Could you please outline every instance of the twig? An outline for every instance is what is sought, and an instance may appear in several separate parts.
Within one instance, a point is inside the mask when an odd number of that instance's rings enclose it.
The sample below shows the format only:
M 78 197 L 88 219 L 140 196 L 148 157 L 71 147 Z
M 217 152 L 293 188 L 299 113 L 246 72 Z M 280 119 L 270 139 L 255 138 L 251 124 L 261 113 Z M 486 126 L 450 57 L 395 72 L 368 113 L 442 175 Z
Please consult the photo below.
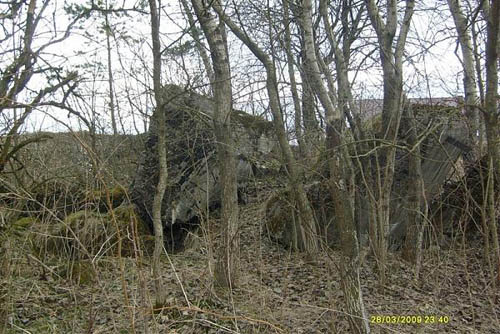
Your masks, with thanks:
M 212 315 L 222 320 L 240 320 L 245 321 L 251 323 L 262 324 L 267 326 L 283 334 L 284 330 L 269 322 L 264 320 L 251 318 L 243 316 L 231 315 L 229 316 L 220 314 L 212 311 L 201 309 L 195 306 L 186 307 L 178 306 L 166 306 L 159 308 L 153 310 L 156 311 L 168 310 L 189 311 L 198 312 L 202 313 Z

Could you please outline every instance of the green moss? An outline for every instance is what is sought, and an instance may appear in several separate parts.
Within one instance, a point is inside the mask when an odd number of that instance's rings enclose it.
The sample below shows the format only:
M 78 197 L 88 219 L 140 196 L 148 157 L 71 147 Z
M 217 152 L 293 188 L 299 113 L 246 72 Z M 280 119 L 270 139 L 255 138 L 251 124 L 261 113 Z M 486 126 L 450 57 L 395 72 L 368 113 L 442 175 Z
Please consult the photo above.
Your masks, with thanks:
M 32 243 L 36 245 L 40 245 L 40 255 L 46 252 L 60 256 L 68 256 L 79 257 L 79 254 L 88 252 L 93 253 L 99 249 L 102 236 L 106 231 L 102 230 L 103 219 L 100 215 L 94 212 L 85 210 L 81 210 L 69 215 L 62 221 L 56 221 L 47 226 L 44 226 L 44 229 L 34 235 L 34 239 Z
M 32 226 L 33 224 L 37 222 L 37 219 L 33 217 L 22 217 L 13 223 L 12 226 L 13 229 L 18 231 L 22 231 L 26 230 Z
M 144 251 L 144 255 L 148 256 L 152 256 L 153 254 L 154 249 L 155 245 L 155 239 L 153 235 L 151 235 L 147 234 L 149 235 L 144 235 L 140 238 L 141 244 L 141 246 Z
M 59 270 L 58 275 L 64 278 L 70 279 L 71 280 L 78 284 L 87 285 L 95 282 L 97 278 L 96 272 L 93 267 L 92 263 L 88 261 L 69 261 L 66 266 Z
M 149 234 L 149 230 L 147 226 L 138 216 L 135 211 L 135 205 L 123 205 L 125 206 L 120 206 L 115 209 L 107 214 L 107 220 L 110 222 L 114 222 L 111 220 L 115 219 L 117 224 L 119 225 L 120 229 L 125 228 L 132 226 L 137 227 L 137 231 L 138 235 L 145 235 Z
M 186 91 L 183 87 L 176 85 L 172 84 L 168 84 L 163 87 L 164 97 L 166 98 L 167 102 L 172 102 L 171 99 L 176 99 L 188 93 Z
M 278 233 L 278 232 L 282 227 L 286 218 L 282 211 L 284 210 L 280 210 L 280 204 L 281 200 L 280 195 L 276 194 L 269 198 L 269 199 L 266 203 L 266 227 L 267 231 L 270 235 L 274 235 Z
M 94 213 L 95 212 L 85 210 L 81 210 L 73 213 L 67 216 L 64 220 L 67 226 L 73 228 L 77 227 L 77 224 L 82 223 L 86 220 L 98 215 Z
M 363 130 L 367 131 L 371 131 L 374 133 L 379 133 L 382 127 L 382 114 L 376 114 L 376 115 L 368 119 L 362 124 Z
M 150 241 L 149 228 L 138 216 L 135 211 L 135 205 L 125 205 L 119 207 L 108 213 L 107 218 L 109 223 L 113 223 L 113 219 L 115 219 L 118 226 L 119 226 L 122 238 L 122 256 L 133 256 L 135 252 L 133 240 L 139 243 L 148 254 L 153 248 L 155 243 Z M 134 239 L 132 239 L 133 235 Z
M 262 117 L 253 115 L 240 111 L 235 110 L 232 115 L 233 119 L 237 122 L 243 125 L 246 129 L 251 129 L 259 133 L 259 134 L 266 133 L 272 130 L 273 126 L 272 122 L 267 121 Z
M 413 103 L 411 107 L 415 115 L 424 114 L 433 114 L 433 116 L 440 115 L 447 115 L 452 116 L 460 113 L 462 109 L 459 107 L 452 106 L 441 104 L 436 104 L 428 105 L 430 104 L 425 104 Z
M 416 118 L 422 120 L 440 118 L 450 120 L 461 116 L 462 107 L 458 107 L 441 104 L 428 104 L 412 103 L 411 108 Z M 382 115 L 383 114 L 379 113 L 363 122 L 363 130 L 370 130 L 376 133 L 380 132 L 382 128 Z
M 266 214 L 265 227 L 269 237 L 274 240 L 288 247 L 292 247 L 294 248 L 298 246 L 296 238 L 297 238 L 294 213 L 296 209 L 290 204 L 294 202 L 291 198 L 291 192 L 288 190 L 284 190 L 270 197 L 266 204 Z
M 101 213 L 89 210 L 84 210 L 72 213 L 62 221 L 56 221 L 49 226 L 45 226 L 45 230 L 40 229 L 39 233 L 34 233 L 32 244 L 41 245 L 40 255 L 47 252 L 60 256 L 74 258 L 85 258 L 89 255 L 116 256 L 121 242 L 121 256 L 133 256 L 138 245 L 145 245 L 150 247 L 145 236 L 149 235 L 148 227 L 137 217 L 133 205 L 119 206 L 111 212 Z
M 120 186 L 116 186 L 108 189 L 97 190 L 93 190 L 86 193 L 85 200 L 87 202 L 94 203 L 98 207 L 100 212 L 105 212 L 109 210 L 108 198 L 107 197 L 109 192 L 109 200 L 113 208 L 118 207 L 122 203 L 126 196 L 126 189 Z

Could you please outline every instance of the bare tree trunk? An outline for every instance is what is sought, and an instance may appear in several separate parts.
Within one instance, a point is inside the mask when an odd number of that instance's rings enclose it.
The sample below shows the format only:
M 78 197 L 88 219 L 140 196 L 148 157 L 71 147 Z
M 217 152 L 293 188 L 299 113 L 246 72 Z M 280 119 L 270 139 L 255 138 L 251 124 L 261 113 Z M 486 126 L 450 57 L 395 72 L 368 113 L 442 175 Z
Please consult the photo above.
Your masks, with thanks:
M 377 167 L 374 184 L 376 191 L 376 202 L 372 204 L 375 213 L 376 231 L 377 240 L 372 240 L 379 269 L 379 279 L 381 288 L 386 283 L 386 268 L 390 218 L 390 208 L 391 196 L 394 173 L 395 146 L 400 120 L 400 114 L 403 90 L 402 59 L 407 36 L 415 4 L 415 0 L 407 0 L 405 11 L 398 37 L 395 39 L 398 23 L 397 0 L 385 0 L 387 12 L 385 24 L 382 20 L 378 6 L 374 0 L 365 0 L 370 19 L 377 35 L 383 72 L 383 82 L 384 90 L 382 114 L 382 126 L 379 136 L 384 142 L 385 147 L 381 147 L 377 156 Z
M 107 56 L 108 74 L 109 96 L 109 103 L 111 122 L 114 136 L 118 134 L 115 111 L 114 94 L 114 90 L 113 83 L 114 85 L 113 76 L 112 64 L 111 51 L 111 46 L 110 42 L 111 28 L 109 22 L 108 12 L 107 11 L 104 13 L 105 17 L 105 26 L 106 40 Z M 108 9 L 108 4 L 106 0 L 106 9 Z
M 347 179 L 340 162 L 344 161 L 348 164 L 348 156 L 341 158 L 343 151 L 338 151 L 342 143 L 342 115 L 340 109 L 336 108 L 321 80 L 320 70 L 316 56 L 316 47 L 314 40 L 312 22 L 312 0 L 303 0 L 300 21 L 304 37 L 304 53 L 307 66 L 305 70 L 310 74 L 311 84 L 318 96 L 326 112 L 327 118 L 327 134 L 326 145 L 328 156 L 330 176 L 329 187 L 335 210 L 335 217 L 340 233 L 342 254 L 345 259 L 341 259 L 342 285 L 345 297 L 346 308 L 352 333 L 371 333 L 361 291 L 359 274 L 360 260 L 360 253 L 356 229 L 350 199 L 341 194 L 347 193 Z M 326 10 L 324 1 L 321 7 Z
M 462 10 L 461 0 L 447 0 L 450 11 L 454 20 L 455 26 L 458 36 L 458 41 L 460 45 L 462 54 L 462 64 L 464 72 L 464 86 L 466 110 L 468 118 L 472 121 L 471 133 L 473 138 L 476 138 L 476 133 L 479 127 L 479 117 L 476 106 L 478 105 L 479 101 L 478 92 L 476 83 L 474 51 L 469 31 L 469 24 Z
M 210 8 L 203 6 L 202 0 L 191 0 L 195 11 L 209 44 L 213 67 L 214 79 L 212 83 L 215 99 L 214 123 L 217 142 L 217 150 L 220 173 L 222 213 L 223 230 L 222 234 L 223 244 L 219 246 L 218 255 L 215 271 L 215 281 L 217 285 L 230 288 L 236 284 L 238 279 L 239 257 L 238 208 L 237 197 L 236 162 L 231 129 L 232 94 L 230 68 L 227 47 L 227 41 L 224 22 L 220 19 L 218 23 L 215 18 L 210 12 Z M 216 1 L 213 5 L 220 8 L 220 2 Z
M 7 333 L 8 323 L 8 316 L 11 309 L 10 304 L 10 300 L 9 286 L 11 282 L 11 266 L 10 266 L 12 254 L 11 249 L 12 245 L 8 235 L 4 236 L 0 234 L 0 238 L 1 238 L 6 240 L 0 240 L 3 243 L 0 247 L 1 254 L 0 257 L 0 276 L 4 282 L 0 281 L 0 334 Z M 0 215 L 0 219 L 4 219 L 7 218 Z
M 305 138 L 304 133 L 306 132 L 303 126 L 303 114 L 297 88 L 297 84 L 295 74 L 295 62 L 291 47 L 290 17 L 289 0 L 283 0 L 283 16 L 284 14 L 283 22 L 285 30 L 285 35 L 283 47 L 287 56 L 287 66 L 290 79 L 290 89 L 292 94 L 292 98 L 294 106 L 294 119 L 295 137 L 297 141 L 299 149 L 299 153 L 296 157 L 297 160 L 302 161 L 311 157 L 311 153 L 307 138 Z M 294 251 L 298 251 L 301 247 L 299 243 L 298 233 L 297 232 L 301 230 L 300 219 L 295 219 L 296 215 L 293 215 L 292 226 L 292 240 L 291 247 Z
M 161 208 L 164 195 L 167 184 L 168 172 L 167 167 L 166 144 L 166 119 L 163 107 L 163 99 L 161 81 L 161 57 L 159 33 L 159 13 L 156 0 L 149 0 L 151 20 L 153 63 L 153 77 L 154 93 L 157 111 L 154 121 L 157 138 L 157 149 L 159 161 L 159 176 L 152 207 L 153 221 L 155 236 L 155 245 L 153 257 L 153 277 L 156 293 L 156 305 L 161 306 L 166 303 L 166 293 L 160 271 L 160 259 L 164 249 L 163 226 L 161 215 Z
M 196 23 L 189 7 L 187 0 L 180 0 L 183 7 L 189 23 L 192 32 L 192 36 L 195 42 L 195 46 L 199 53 L 208 76 L 210 83 L 213 83 L 215 75 L 209 57 L 203 44 L 199 37 L 199 36 L 195 28 Z
M 486 71 L 486 91 L 484 95 L 481 77 L 481 61 L 477 52 L 477 45 L 473 46 L 469 30 L 470 25 L 472 32 L 472 37 L 477 41 L 477 33 L 474 28 L 474 22 L 469 23 L 463 12 L 460 0 L 448 0 L 448 4 L 453 17 L 458 35 L 458 41 L 461 47 L 463 59 L 462 64 L 464 71 L 464 87 L 467 116 L 473 120 L 473 134 L 475 138 L 477 130 L 481 130 L 479 124 L 479 116 L 475 112 L 475 107 L 478 103 L 478 97 L 475 74 L 478 73 L 481 96 L 485 96 L 484 101 L 485 110 L 484 114 L 488 153 L 489 157 L 486 193 L 485 202 L 482 208 L 482 220 L 484 231 L 485 252 L 490 270 L 493 287 L 500 283 L 500 257 L 496 217 L 495 194 L 494 185 L 500 178 L 500 166 L 498 146 L 499 141 L 498 132 L 498 68 L 498 14 L 499 6 L 497 1 L 483 1 L 482 6 L 482 13 L 487 22 Z M 498 277 L 495 273 L 493 266 L 498 269 Z
M 486 85 L 485 108 L 485 123 L 489 160 L 489 171 L 491 179 L 488 189 L 488 212 L 491 236 L 493 254 L 498 272 L 497 280 L 492 277 L 494 287 L 500 283 L 500 253 L 498 237 L 498 229 L 496 215 L 496 204 L 497 200 L 494 188 L 495 182 L 500 184 L 500 143 L 499 126 L 498 85 L 498 66 L 500 29 L 499 25 L 500 15 L 500 1 L 496 0 L 492 0 L 489 7 L 489 12 L 487 16 L 487 34 L 486 57 Z
M 215 8 L 219 15 L 231 30 L 250 50 L 261 62 L 265 68 L 267 76 L 266 83 L 266 87 L 268 92 L 270 108 L 273 116 L 274 127 L 286 165 L 291 188 L 294 195 L 300 218 L 300 230 L 302 237 L 303 245 L 301 245 L 304 251 L 312 254 L 317 253 L 319 249 L 316 223 L 302 182 L 302 174 L 295 160 L 286 135 L 283 118 L 280 105 L 276 71 L 274 64 L 267 54 L 243 31 L 228 17 L 219 9 Z
M 418 280 L 422 257 L 422 240 L 424 224 L 427 218 L 426 209 L 424 183 L 422 173 L 420 148 L 418 140 L 417 127 L 415 120 L 413 111 L 411 106 L 406 106 L 404 113 L 404 118 L 402 122 L 405 126 L 404 130 L 408 135 L 407 143 L 410 151 L 409 160 L 408 194 L 407 203 L 408 222 L 404 247 L 403 252 L 403 256 L 408 260 L 415 264 L 415 280 Z
M 309 60 L 304 52 L 301 53 L 302 66 L 300 74 L 301 74 L 302 86 L 302 118 L 304 130 L 304 139 L 307 152 L 307 157 L 311 158 L 315 156 L 319 148 L 320 131 L 317 118 L 316 119 L 315 96 L 313 80 Z M 302 45 L 302 49 L 304 49 L 305 45 Z M 301 30 L 302 35 L 305 33 Z M 303 40 L 301 44 L 305 44 Z M 301 37 L 304 41 L 304 36 Z
M 290 87 L 295 110 L 294 119 L 295 134 L 299 147 L 299 152 L 301 153 L 302 157 L 307 156 L 309 152 L 305 146 L 303 135 L 302 126 L 302 110 L 300 104 L 300 100 L 298 95 L 296 78 L 295 77 L 294 57 L 292 53 L 291 46 L 291 40 L 289 10 L 289 0 L 283 0 L 283 16 L 284 14 L 283 22 L 285 30 L 285 34 L 284 47 L 287 57 L 287 62 L 288 72 L 290 80 Z
M 313 87 L 311 83 L 311 79 L 307 69 L 308 67 L 307 62 L 304 58 L 303 63 L 303 68 L 301 72 L 302 80 L 302 118 L 304 129 L 304 139 L 307 152 L 307 157 L 314 157 L 316 152 L 319 148 L 319 129 L 318 122 L 316 118 L 315 103 L 315 95 L 313 91 Z
M 344 1 L 334 9 L 336 15 L 335 20 L 340 20 L 342 27 L 339 34 L 335 34 L 330 20 L 329 5 L 327 1 L 322 0 L 319 5 L 319 9 L 322 20 L 325 26 L 325 30 L 327 38 L 334 55 L 334 60 L 336 72 L 336 83 L 338 88 L 337 93 L 338 94 L 337 103 L 342 115 L 347 118 L 353 137 L 357 142 L 352 147 L 357 151 L 367 152 L 369 149 L 365 140 L 366 138 L 359 119 L 355 119 L 359 115 L 352 115 L 352 107 L 354 104 L 350 82 L 348 76 L 348 70 L 350 62 L 351 46 L 355 39 L 361 29 L 360 24 L 363 20 L 364 7 L 362 3 L 357 4 L 353 1 Z M 357 188 L 356 194 L 352 196 L 351 201 L 352 210 L 355 217 L 356 226 L 359 238 L 363 240 L 363 235 L 367 233 L 369 215 L 366 209 L 368 205 L 364 197 L 368 195 L 366 190 L 360 190 L 368 185 L 360 183 Z M 363 155 L 356 155 L 352 163 L 356 162 L 360 172 L 370 175 L 369 166 L 370 159 Z M 330 95 L 333 95 L 332 80 L 322 64 L 322 70 L 329 83 Z M 365 243 L 360 241 L 360 246 Z M 357 15 L 352 15 L 354 11 Z

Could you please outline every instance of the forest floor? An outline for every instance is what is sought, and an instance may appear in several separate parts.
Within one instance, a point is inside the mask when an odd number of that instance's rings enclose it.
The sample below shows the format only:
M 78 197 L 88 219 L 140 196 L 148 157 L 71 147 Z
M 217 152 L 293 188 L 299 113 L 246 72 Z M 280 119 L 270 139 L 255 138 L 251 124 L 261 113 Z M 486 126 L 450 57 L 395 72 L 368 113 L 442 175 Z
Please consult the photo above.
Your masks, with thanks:
M 151 277 L 150 258 L 100 257 L 93 260 L 90 278 L 82 274 L 80 283 L 68 278 L 58 269 L 67 265 L 68 260 L 53 257 L 42 262 L 28 252 L 27 239 L 20 238 L 15 241 L 10 263 L 11 278 L 3 282 L 7 309 L 7 333 L 171 333 L 349 333 L 338 269 L 340 258 L 337 251 L 325 251 L 314 258 L 298 253 L 292 253 L 271 241 L 262 234 L 263 200 L 269 192 L 265 191 L 241 208 L 241 276 L 239 285 L 230 293 L 213 287 L 208 261 L 210 253 L 203 238 L 192 236 L 190 249 L 163 258 L 162 273 L 167 294 L 167 305 L 151 314 L 154 298 Z M 388 281 L 383 290 L 379 288 L 375 262 L 369 255 L 364 261 L 361 272 L 362 290 L 373 333 L 500 333 L 500 310 L 499 293 L 494 294 L 489 286 L 480 243 L 476 241 L 447 250 L 429 250 L 425 252 L 419 281 L 414 281 L 413 266 L 402 260 L 398 252 L 389 256 Z M 382 323 L 388 316 L 395 316 L 409 324 Z

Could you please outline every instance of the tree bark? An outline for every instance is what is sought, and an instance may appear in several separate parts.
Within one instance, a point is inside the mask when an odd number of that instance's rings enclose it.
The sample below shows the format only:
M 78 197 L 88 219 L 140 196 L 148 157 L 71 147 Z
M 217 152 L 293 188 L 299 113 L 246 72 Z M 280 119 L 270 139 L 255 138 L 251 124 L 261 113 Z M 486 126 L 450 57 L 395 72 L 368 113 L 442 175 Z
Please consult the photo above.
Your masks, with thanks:
M 470 35 L 468 22 L 462 10 L 461 0 L 447 0 L 449 8 L 453 18 L 458 36 L 458 41 L 461 49 L 462 57 L 462 65 L 464 73 L 464 83 L 465 103 L 466 115 L 472 122 L 471 133 L 473 138 L 476 138 L 476 133 L 479 127 L 479 116 L 477 113 L 477 106 L 479 102 L 478 92 L 476 83 L 474 51 Z
M 409 160 L 409 166 L 407 206 L 405 209 L 407 211 L 408 223 L 406 230 L 406 234 L 405 243 L 403 251 L 403 256 L 408 260 L 415 264 L 415 280 L 418 280 L 422 257 L 422 240 L 424 223 L 427 218 L 426 209 L 424 183 L 422 174 L 421 153 L 420 146 L 418 140 L 417 127 L 413 111 L 411 106 L 406 106 L 404 118 L 405 132 L 408 133 L 407 144 L 410 151 Z
M 113 134 L 117 135 L 118 133 L 116 121 L 115 105 L 114 100 L 114 89 L 113 85 L 114 85 L 112 65 L 111 49 L 110 38 L 111 32 L 111 28 L 109 22 L 108 12 L 107 11 L 104 13 L 105 17 L 105 29 L 106 37 L 107 59 L 108 74 L 109 96 L 109 104 L 111 121 Z M 106 0 L 106 9 L 108 9 L 108 5 Z
M 156 303 L 159 307 L 166 303 L 166 293 L 160 271 L 160 259 L 164 249 L 163 231 L 163 227 L 161 215 L 161 208 L 164 195 L 167 184 L 168 172 L 167 168 L 166 133 L 166 119 L 163 107 L 163 98 L 161 86 L 161 57 L 159 33 L 159 14 L 156 0 L 149 0 L 151 20 L 152 51 L 153 55 L 153 75 L 154 95 L 156 106 L 159 110 L 156 114 L 154 121 L 156 125 L 155 127 L 157 138 L 156 148 L 158 153 L 159 163 L 159 176 L 154 198 L 152 211 L 155 237 L 155 245 L 153 257 L 153 277 L 156 293 Z
M 383 84 L 384 92 L 383 97 L 382 120 L 381 130 L 378 136 L 384 143 L 376 153 L 377 165 L 375 172 L 375 179 L 373 183 L 377 199 L 371 203 L 376 225 L 373 230 L 376 240 L 372 240 L 379 269 L 379 279 L 381 288 L 386 281 L 386 265 L 390 220 L 390 207 L 392 187 L 394 177 L 395 147 L 400 120 L 400 116 L 403 88 L 402 61 L 403 53 L 414 9 L 415 0 L 406 0 L 406 8 L 397 40 L 395 40 L 398 23 L 397 0 L 389 0 L 385 2 L 387 11 L 385 24 L 383 21 L 378 6 L 374 0 L 365 0 L 371 23 L 376 33 L 379 44 L 380 55 L 383 72 Z
M 195 42 L 196 48 L 202 60 L 203 64 L 208 76 L 210 83 L 214 82 L 215 75 L 211 64 L 210 59 L 203 44 L 194 28 L 196 23 L 189 7 L 187 0 L 180 0 L 183 7 L 189 23 L 192 32 L 192 36 Z
M 280 105 L 276 71 L 274 64 L 267 54 L 243 31 L 228 17 L 218 8 L 214 8 L 217 12 L 231 30 L 250 50 L 259 60 L 265 68 L 266 72 L 266 86 L 269 97 L 269 103 L 273 118 L 274 127 L 286 166 L 290 183 L 290 186 L 293 191 L 300 218 L 300 231 L 303 237 L 303 245 L 300 247 L 305 251 L 312 254 L 317 253 L 319 249 L 316 223 L 302 182 L 302 175 L 289 145 L 285 130 L 283 118 Z
M 221 195 L 221 215 L 223 227 L 222 238 L 224 243 L 218 247 L 218 256 L 215 271 L 215 283 L 220 286 L 231 288 L 237 283 L 239 262 L 238 204 L 237 197 L 236 162 L 231 129 L 232 93 L 230 68 L 227 47 L 227 41 L 224 22 L 220 19 L 218 23 L 215 18 L 210 12 L 210 8 L 204 7 L 202 0 L 192 0 L 194 9 L 209 44 L 213 67 L 214 79 L 212 83 L 215 99 L 214 124 L 220 173 Z M 220 1 L 215 1 L 212 5 L 220 8 Z
M 349 322 L 352 333 L 371 333 L 361 291 L 359 275 L 360 255 L 358 239 L 350 199 L 343 195 L 347 193 L 347 179 L 340 163 L 342 161 L 348 164 L 348 157 L 339 158 L 343 151 L 338 151 L 342 143 L 342 114 L 340 109 L 336 108 L 321 80 L 319 64 L 316 55 L 316 46 L 314 42 L 312 19 L 312 0 L 303 0 L 300 22 L 303 31 L 304 41 L 304 53 L 307 66 L 305 70 L 310 74 L 311 84 L 324 108 L 327 116 L 327 134 L 326 145 L 328 157 L 330 175 L 329 186 L 331 195 L 335 210 L 335 219 L 340 232 L 342 254 L 345 259 L 341 259 L 342 285 L 345 297 L 346 312 L 349 316 Z M 324 0 L 321 5 L 324 13 L 326 4 Z
M 489 221 L 492 245 L 493 255 L 495 257 L 496 267 L 498 271 L 496 279 L 492 277 L 494 286 L 500 285 L 500 251 L 498 237 L 498 229 L 496 215 L 496 208 L 495 204 L 498 200 L 494 190 L 494 186 L 495 182 L 500 183 L 500 146 L 499 121 L 500 113 L 498 103 L 498 67 L 500 28 L 500 1 L 496 0 L 491 0 L 490 3 L 487 18 L 487 34 L 486 57 L 486 89 L 484 113 L 489 160 L 489 171 L 491 179 L 489 183 L 488 192 L 488 203 Z
M 302 157 L 308 156 L 309 152 L 305 145 L 303 136 L 302 125 L 302 111 L 299 98 L 296 79 L 295 75 L 294 58 L 291 47 L 291 40 L 289 10 L 289 0 L 283 0 L 283 21 L 285 32 L 284 47 L 287 57 L 287 63 L 288 73 L 290 80 L 290 90 L 291 90 L 294 107 L 294 120 L 295 136 L 299 147 L 299 151 Z
M 310 158 L 314 156 L 319 147 L 319 128 L 315 108 L 315 99 L 310 76 L 307 69 L 308 67 L 306 58 L 304 60 L 305 55 L 302 55 L 302 69 L 301 73 L 302 81 L 302 120 L 304 131 L 304 137 L 306 152 L 306 156 Z

